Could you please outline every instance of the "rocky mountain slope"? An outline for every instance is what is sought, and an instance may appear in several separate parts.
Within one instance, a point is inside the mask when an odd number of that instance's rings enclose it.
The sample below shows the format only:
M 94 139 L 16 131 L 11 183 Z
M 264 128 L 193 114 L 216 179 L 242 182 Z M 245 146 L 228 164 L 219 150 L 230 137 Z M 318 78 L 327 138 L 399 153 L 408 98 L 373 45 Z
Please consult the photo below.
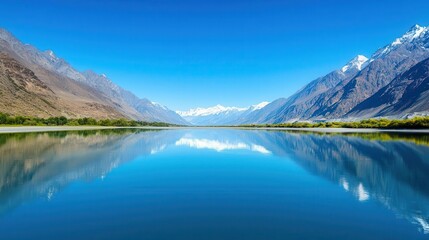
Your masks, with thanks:
M 358 55 L 339 70 L 336 70 L 311 82 L 292 96 L 287 99 L 282 98 L 274 101 L 260 111 L 249 115 L 247 119 L 243 122 L 248 123 L 281 122 L 297 120 L 307 117 L 309 115 L 308 111 L 310 107 L 314 105 L 320 96 L 335 87 L 341 82 L 349 79 L 353 77 L 367 64 L 368 60 L 365 56 Z
M 245 123 L 275 123 L 292 121 L 342 119 L 350 117 L 359 118 L 378 116 L 392 116 L 399 117 L 408 114 L 418 114 L 429 110 L 429 104 L 421 104 L 418 108 L 411 105 L 401 106 L 399 105 L 411 100 L 404 99 L 399 101 L 400 95 L 395 96 L 399 99 L 390 100 L 397 103 L 395 110 L 388 110 L 371 112 L 367 110 L 361 117 L 358 113 L 363 111 L 361 104 L 371 98 L 375 99 L 375 94 L 399 76 L 420 62 L 429 57 L 429 28 L 415 25 L 401 37 L 390 44 L 376 51 L 369 60 L 363 56 L 358 56 L 342 68 L 311 82 L 302 89 L 287 99 L 279 99 L 266 106 L 254 116 L 250 116 Z M 419 101 L 425 103 L 425 95 L 421 95 Z
M 369 59 L 361 55 L 355 57 L 343 67 L 313 81 L 288 98 L 281 98 L 269 103 L 264 103 L 247 108 L 225 107 L 219 105 L 211 108 L 200 108 L 175 112 L 159 104 L 137 96 L 114 83 L 106 76 L 89 70 L 81 72 L 75 69 L 63 59 L 59 58 L 50 50 L 42 52 L 30 45 L 22 43 L 6 30 L 0 29 L 0 91 L 2 112 L 21 115 L 50 116 L 113 118 L 123 117 L 138 120 L 165 122 L 179 124 L 210 125 L 233 125 L 251 123 L 273 123 L 301 121 L 347 120 L 374 117 L 392 117 L 399 118 L 411 115 L 428 115 L 429 111 L 427 86 L 429 49 L 429 28 L 415 25 L 403 35 L 384 47 L 376 51 Z
M 381 89 L 372 96 L 358 105 L 346 115 L 350 117 L 373 117 L 389 115 L 390 116 L 400 115 L 406 113 L 423 112 L 429 110 L 429 58 L 417 64 L 407 71 L 396 78 L 386 86 Z
M 56 98 L 56 101 L 61 103 L 58 111 L 43 110 L 48 116 L 56 116 L 59 114 L 69 117 L 121 118 L 128 118 L 136 120 L 164 122 L 179 124 L 187 124 L 187 122 L 174 112 L 163 106 L 153 103 L 146 99 L 141 99 L 129 92 L 114 83 L 104 75 L 100 75 L 90 71 L 80 72 L 74 68 L 63 59 L 57 57 L 51 50 L 41 51 L 28 44 L 24 44 L 4 29 L 0 29 L 0 53 L 9 57 L 15 60 L 33 72 L 38 79 L 48 87 Z M 22 107 L 28 109 L 25 111 L 17 111 L 27 115 L 34 115 L 30 107 Z M 14 112 L 6 107 L 2 112 Z M 18 106 L 26 106 L 21 104 Z
M 58 116 L 75 117 L 114 118 L 122 118 L 127 117 L 107 104 L 103 104 L 103 101 L 108 101 L 108 99 L 104 99 L 83 86 L 75 85 L 71 82 L 64 81 L 64 84 L 60 85 L 61 78 L 53 76 L 39 69 L 37 74 L 16 60 L 4 53 L 0 53 L 0 111 L 6 113 L 13 115 L 20 115 L 42 117 Z M 41 78 L 45 80 L 49 80 L 49 82 L 42 81 Z M 57 85 L 63 86 L 59 89 Z M 67 92 L 62 91 L 68 88 Z

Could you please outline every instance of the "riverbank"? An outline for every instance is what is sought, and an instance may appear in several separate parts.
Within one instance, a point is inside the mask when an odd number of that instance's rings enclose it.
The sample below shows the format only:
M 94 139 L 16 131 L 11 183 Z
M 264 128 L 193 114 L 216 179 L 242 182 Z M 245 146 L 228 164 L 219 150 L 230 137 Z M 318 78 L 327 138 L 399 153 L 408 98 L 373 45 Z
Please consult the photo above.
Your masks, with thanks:
M 313 132 L 328 133 L 372 133 L 383 132 L 390 133 L 388 132 L 395 133 L 428 133 L 429 135 L 429 129 L 388 129 L 366 128 L 303 128 L 271 127 L 266 128 L 262 127 L 254 128 L 249 128 L 245 127 L 241 129 L 265 130 L 276 130 L 299 131 Z
M 186 127 L 159 127 L 155 126 L 133 127 L 126 127 L 104 126 L 7 126 L 3 127 L 0 127 L 0 133 L 15 133 L 38 132 L 66 131 L 100 130 L 107 129 L 154 129 L 158 130 L 167 129 L 229 129 L 252 130 L 296 131 L 316 132 L 323 133 L 372 133 L 381 132 L 404 133 L 429 133 L 429 129 L 386 129 L 364 128 L 298 128 L 276 127 L 221 127 L 223 126 L 215 127 L 194 127 L 190 126 Z
M 339 121 L 315 122 L 293 122 L 270 124 L 249 124 L 241 125 L 242 127 L 271 128 L 296 128 L 300 129 L 311 128 L 339 128 L 362 129 L 425 129 L 429 129 L 429 119 L 428 115 L 423 117 L 416 117 L 408 119 L 396 119 L 378 118 L 366 119 L 359 121 L 347 121 L 343 122 Z
M 19 133 L 38 132 L 42 132 L 65 131 L 76 131 L 93 130 L 116 129 L 172 129 L 176 127 L 155 127 L 157 126 L 149 127 L 151 126 L 145 127 L 126 127 L 104 126 L 8 126 L 6 127 L 0 127 L 0 133 Z

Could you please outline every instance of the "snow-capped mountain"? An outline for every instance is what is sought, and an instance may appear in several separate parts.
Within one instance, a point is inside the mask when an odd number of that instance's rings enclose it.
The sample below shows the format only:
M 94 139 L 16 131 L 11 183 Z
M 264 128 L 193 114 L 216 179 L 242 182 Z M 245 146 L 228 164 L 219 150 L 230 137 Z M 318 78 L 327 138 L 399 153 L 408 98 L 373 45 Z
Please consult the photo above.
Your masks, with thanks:
M 345 73 L 346 72 L 353 69 L 353 70 L 356 69 L 360 71 L 363 68 L 367 65 L 368 59 L 368 58 L 362 55 L 357 55 L 356 57 L 351 60 L 348 64 L 341 68 L 341 71 Z
M 216 115 L 228 113 L 239 112 L 247 110 L 249 108 L 229 107 L 225 107 L 221 105 L 217 105 L 212 107 L 204 108 L 199 108 L 191 109 L 187 111 L 177 111 L 177 113 L 183 117 L 199 117 L 212 115 Z
M 263 108 L 271 102 L 263 101 L 265 102 L 262 102 L 258 104 L 253 105 L 248 108 L 248 110 L 253 111 L 259 110 Z
M 221 105 L 217 105 L 212 107 L 204 108 L 199 108 L 191 109 L 187 111 L 177 111 L 177 113 L 187 121 L 194 125 L 233 125 L 240 124 L 242 120 L 249 114 L 253 112 L 258 111 L 270 103 L 268 102 L 262 102 L 260 103 L 246 108 L 234 107 L 226 107 Z
M 90 70 L 82 73 L 85 78 L 86 84 L 102 92 L 117 103 L 118 103 L 121 109 L 127 109 L 127 114 L 135 119 L 158 122 L 165 122 L 177 124 L 188 125 L 186 121 L 173 111 L 162 105 L 144 98 L 139 98 L 131 92 L 124 89 L 112 82 L 106 75 L 102 74 L 100 75 Z
M 315 79 L 300 90 L 288 98 L 280 98 L 263 107 L 260 111 L 256 111 L 249 114 L 246 118 L 242 120 L 242 123 L 273 123 L 306 119 L 308 110 L 315 106 L 319 97 L 326 92 L 336 86 L 343 81 L 353 77 L 366 65 L 368 61 L 366 57 L 362 55 L 358 55 L 352 59 L 345 65 L 340 70 L 336 70 L 322 77 Z
M 387 55 L 391 52 L 407 44 L 413 43 L 413 42 L 418 45 L 422 45 L 418 42 L 422 43 L 422 39 L 427 38 L 427 34 L 429 29 L 429 27 L 423 27 L 417 24 L 416 24 L 408 31 L 405 34 L 398 38 L 390 44 L 382 48 L 375 52 L 371 58 L 370 62 L 383 57 Z
M 274 101 L 256 113 L 247 116 L 247 123 L 275 123 L 302 120 L 321 120 L 383 116 L 391 116 L 398 117 L 410 114 L 429 112 L 429 99 L 425 98 L 428 94 L 419 80 L 425 79 L 426 72 L 409 72 L 404 76 L 418 76 L 418 79 L 403 80 L 400 76 L 429 57 L 429 28 L 415 25 L 404 34 L 389 44 L 376 51 L 369 60 L 362 55 L 358 55 L 343 67 L 311 82 L 302 89 L 288 98 L 282 98 Z M 391 98 L 380 97 L 383 93 L 398 88 L 399 83 L 404 85 L 399 88 L 403 92 L 412 92 L 411 89 L 415 89 L 414 93 L 420 96 L 415 102 L 411 102 L 400 94 L 390 94 Z M 413 70 L 425 71 L 426 62 Z M 407 106 L 398 106 L 397 102 L 407 103 Z M 389 84 L 396 78 L 395 84 Z M 389 107 L 393 104 L 397 104 L 393 107 Z M 417 90 L 416 86 L 421 86 Z M 387 86 L 395 86 L 395 88 Z

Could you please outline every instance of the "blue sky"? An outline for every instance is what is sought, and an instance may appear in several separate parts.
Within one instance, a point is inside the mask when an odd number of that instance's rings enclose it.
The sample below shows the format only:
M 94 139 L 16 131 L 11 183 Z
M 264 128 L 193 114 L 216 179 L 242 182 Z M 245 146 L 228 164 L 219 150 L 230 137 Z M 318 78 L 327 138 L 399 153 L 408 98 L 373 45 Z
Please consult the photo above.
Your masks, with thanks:
M 369 55 L 378 48 L 392 41 L 415 24 L 429 26 L 429 0 L 391 1 L 382 0 L 338 1 L 327 0 L 257 1 L 252 0 L 240 1 L 225 0 L 209 1 L 193 0 L 111 1 L 73 0 L 63 1 L 47 0 L 29 1 L 15 0 L 2 2 L 0 10 L 0 27 L 6 28 L 24 42 L 29 43 L 43 50 L 51 49 L 60 57 L 64 58 L 79 70 L 91 69 L 105 74 L 116 83 L 140 96 L 159 102 L 175 110 L 184 110 L 199 106 L 206 107 L 218 104 L 230 106 L 245 106 L 288 96 L 312 80 L 342 66 L 357 54 Z

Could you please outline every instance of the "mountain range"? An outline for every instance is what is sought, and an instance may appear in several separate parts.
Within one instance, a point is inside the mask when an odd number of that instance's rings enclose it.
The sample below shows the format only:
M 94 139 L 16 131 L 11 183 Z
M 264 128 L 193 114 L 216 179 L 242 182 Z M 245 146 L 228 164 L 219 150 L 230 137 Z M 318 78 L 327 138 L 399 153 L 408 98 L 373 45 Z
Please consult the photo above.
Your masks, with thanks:
M 98 74 L 90 70 L 78 71 L 63 59 L 59 58 L 51 50 L 41 51 L 28 44 L 24 44 L 4 29 L 0 29 L 0 111 L 14 115 L 28 115 L 40 117 L 54 116 L 108 118 L 124 118 L 154 122 L 163 122 L 186 125 L 232 125 L 256 123 L 276 123 L 302 121 L 356 120 L 375 117 L 404 118 L 417 115 L 429 115 L 429 28 L 415 25 L 404 34 L 389 44 L 379 49 L 368 58 L 359 54 L 342 67 L 312 81 L 294 94 L 286 98 L 277 99 L 271 102 L 265 102 L 248 107 L 226 107 L 219 105 L 207 108 L 197 108 L 186 111 L 173 111 L 162 105 L 137 96 L 114 83 L 105 74 Z
M 277 99 L 260 110 L 249 115 L 245 121 L 239 123 L 275 123 L 301 121 L 349 120 L 355 120 L 364 118 L 383 117 L 400 118 L 412 115 L 429 115 L 428 73 L 427 66 L 429 55 L 429 27 L 423 27 L 415 25 L 401 37 L 376 51 L 369 59 L 360 55 L 356 57 L 343 67 L 313 81 L 288 98 Z
M 52 50 L 41 51 L 28 44 L 24 44 L 4 29 L 0 29 L 0 95 L 3 101 L 0 101 L 1 111 L 10 114 L 43 117 L 57 116 L 61 115 L 72 118 L 84 117 L 103 118 L 123 118 L 153 122 L 164 122 L 176 124 L 189 124 L 176 113 L 166 107 L 144 98 L 140 98 L 114 83 L 103 74 L 98 74 L 90 70 L 81 72 L 77 70 L 64 60 L 56 56 Z
M 261 103 L 244 108 L 236 107 L 225 107 L 221 105 L 217 105 L 212 107 L 191 109 L 187 111 L 177 111 L 177 113 L 190 123 L 194 125 L 206 126 L 209 125 L 234 125 L 245 120 L 247 116 L 254 112 L 258 111 L 270 103 L 268 102 L 261 102 Z
M 226 121 L 218 121 L 220 113 L 205 114 L 202 118 L 197 111 L 180 112 L 178 113 L 192 123 L 204 125 L 230 125 L 260 123 L 275 123 L 303 121 L 355 120 L 378 117 L 401 118 L 417 115 L 429 115 L 429 74 L 428 70 L 429 56 L 429 27 L 422 27 L 416 24 L 402 36 L 378 50 L 369 58 L 359 55 L 352 59 L 344 66 L 312 81 L 294 94 L 287 98 L 276 99 L 262 108 L 255 111 L 246 112 L 233 107 L 223 112 L 221 116 L 224 120 L 226 115 L 232 116 Z M 240 113 L 245 113 L 239 117 Z

